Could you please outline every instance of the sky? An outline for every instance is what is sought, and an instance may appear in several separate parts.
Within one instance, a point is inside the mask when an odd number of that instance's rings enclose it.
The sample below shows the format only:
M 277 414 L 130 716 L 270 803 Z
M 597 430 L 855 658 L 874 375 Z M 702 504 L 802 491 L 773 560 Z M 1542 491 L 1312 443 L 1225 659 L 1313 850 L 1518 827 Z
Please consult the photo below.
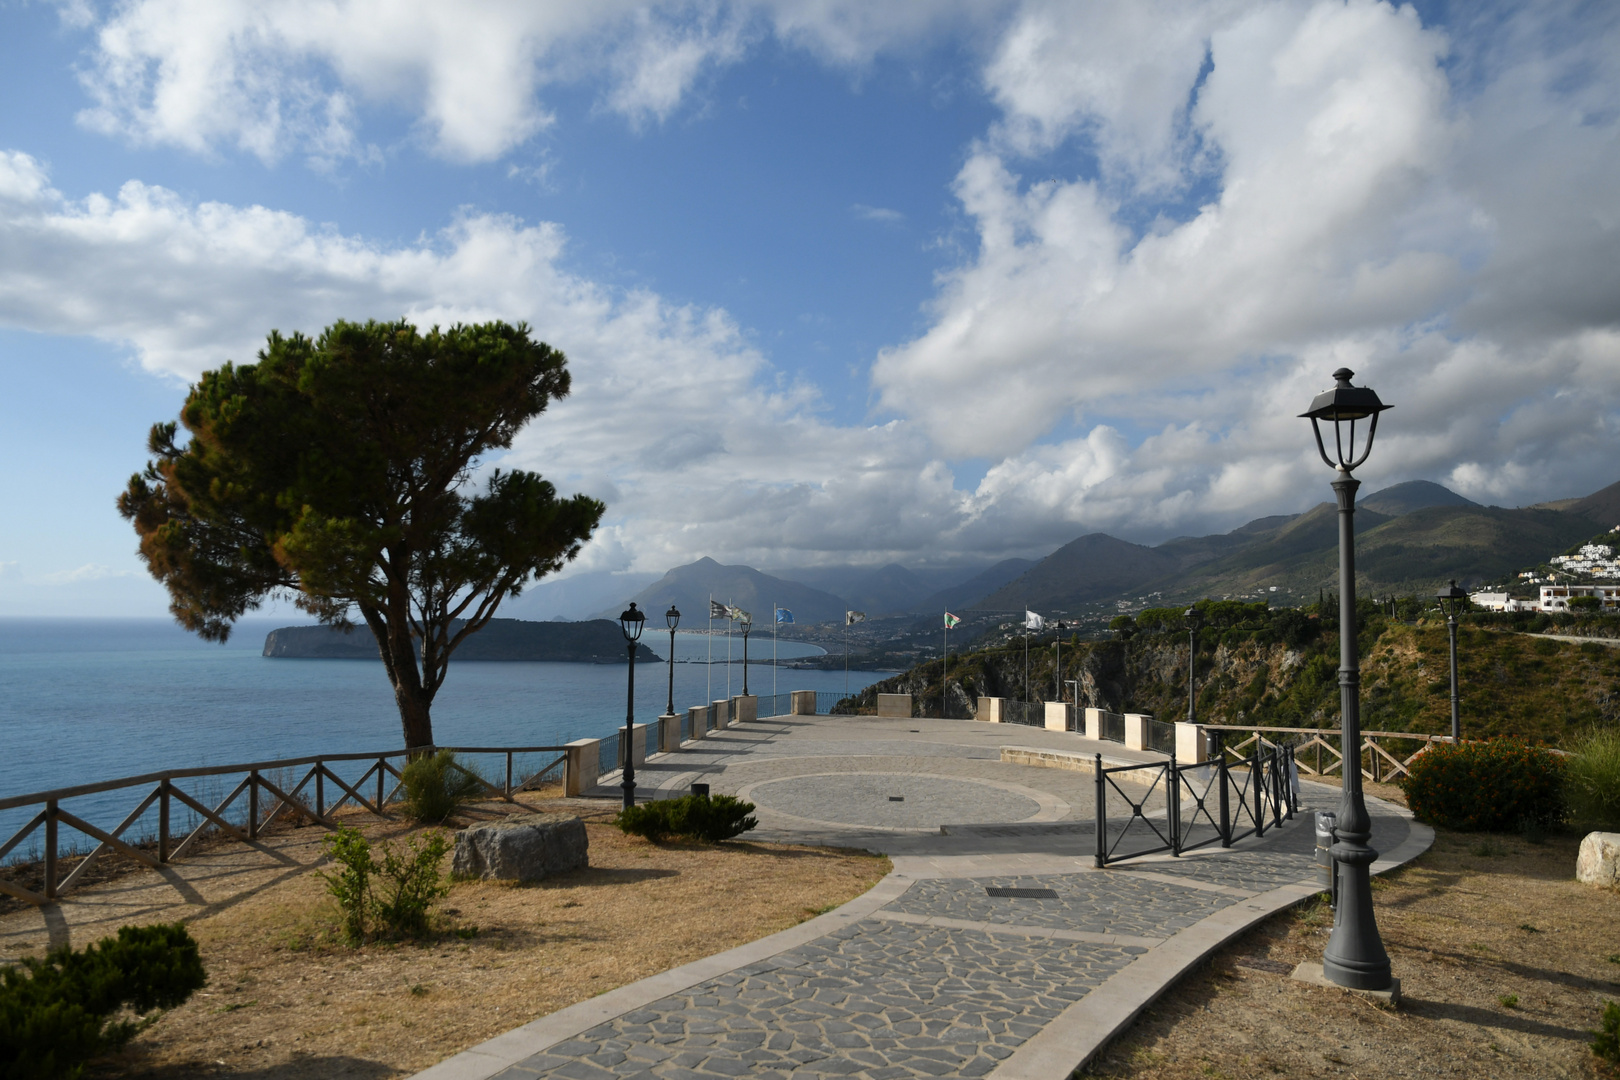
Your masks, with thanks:
M 1392 404 L 1361 477 L 1369 489 L 1426 478 L 1483 503 L 1513 506 L 1590 493 L 1620 478 L 1620 7 L 1610 3 L 1169 2 L 772 0 L 660 3 L 475 0 L 0 0 L 0 615 L 161 615 L 167 606 L 113 500 L 145 458 L 146 429 L 177 414 L 190 380 L 228 360 L 249 363 L 271 329 L 315 333 L 336 319 L 521 320 L 569 357 L 574 389 L 485 466 L 524 467 L 609 504 L 602 528 L 564 575 L 635 581 L 705 555 L 758 566 L 957 565 L 1037 555 L 1092 530 L 1153 544 L 1323 502 L 1330 479 L 1298 414 L 1343 365 Z

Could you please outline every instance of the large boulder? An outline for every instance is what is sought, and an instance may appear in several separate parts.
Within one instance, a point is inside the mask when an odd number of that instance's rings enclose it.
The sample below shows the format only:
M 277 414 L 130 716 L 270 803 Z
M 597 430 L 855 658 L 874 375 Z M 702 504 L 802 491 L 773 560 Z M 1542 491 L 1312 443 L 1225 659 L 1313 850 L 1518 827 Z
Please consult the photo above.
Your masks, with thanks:
M 508 817 L 500 821 L 466 828 L 457 833 L 451 872 L 454 877 L 530 881 L 587 867 L 588 837 L 580 817 L 564 814 L 528 814 Z
M 1592 832 L 1584 838 L 1579 850 L 1576 873 L 1577 879 L 1584 883 L 1608 886 L 1620 886 L 1620 833 L 1604 832 Z

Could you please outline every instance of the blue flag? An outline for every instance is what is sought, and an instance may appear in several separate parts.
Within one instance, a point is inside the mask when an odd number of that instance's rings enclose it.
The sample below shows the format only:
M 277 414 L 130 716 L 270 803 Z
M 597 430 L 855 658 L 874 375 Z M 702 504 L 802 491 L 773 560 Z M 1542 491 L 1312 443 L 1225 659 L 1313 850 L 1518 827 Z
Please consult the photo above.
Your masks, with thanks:
M 778 624 L 789 624 L 794 623 L 793 613 L 788 609 L 782 608 L 776 608 L 776 620 Z

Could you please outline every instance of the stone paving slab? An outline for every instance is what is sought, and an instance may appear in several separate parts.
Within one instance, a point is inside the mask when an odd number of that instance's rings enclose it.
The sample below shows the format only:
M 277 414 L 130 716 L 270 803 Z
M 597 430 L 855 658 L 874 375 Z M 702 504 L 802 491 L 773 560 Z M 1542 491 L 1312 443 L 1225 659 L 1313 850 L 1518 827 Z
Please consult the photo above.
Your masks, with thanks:
M 1337 793 L 1319 784 L 1301 785 L 1307 812 L 1264 836 L 1178 858 L 1157 854 L 1096 870 L 1091 781 L 1070 771 L 1008 765 L 974 722 L 796 718 L 740 726 L 648 767 L 673 795 L 688 776 L 707 775 L 716 792 L 745 791 L 758 799 L 772 839 L 853 843 L 892 855 L 894 871 L 865 895 L 800 927 L 616 990 L 531 1023 L 418 1074 L 426 1080 L 659 1078 L 669 1080 L 738 1076 L 769 1078 L 980 1076 L 1019 1080 L 1067 1076 L 1195 962 L 1256 922 L 1315 893 L 1311 809 L 1336 805 Z M 1425 851 L 1433 836 L 1392 807 L 1370 800 L 1381 870 Z M 1035 734 L 1052 746 L 1077 736 L 1018 728 L 1020 742 Z M 1005 820 L 1035 808 L 1046 820 Z M 947 811 L 959 822 L 928 827 Z

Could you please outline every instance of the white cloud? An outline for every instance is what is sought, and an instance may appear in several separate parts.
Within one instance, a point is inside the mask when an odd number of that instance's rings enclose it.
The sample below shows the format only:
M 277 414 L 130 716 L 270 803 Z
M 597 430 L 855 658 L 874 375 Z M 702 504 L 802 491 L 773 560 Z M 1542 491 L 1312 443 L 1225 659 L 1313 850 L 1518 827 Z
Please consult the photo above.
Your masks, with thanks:
M 301 152 L 323 167 L 346 157 L 375 157 L 378 151 L 362 137 L 360 115 L 368 108 L 398 110 L 413 119 L 436 154 L 453 161 L 496 160 L 555 122 L 542 97 L 548 86 L 581 83 L 600 87 L 602 106 L 638 124 L 668 118 L 709 72 L 740 60 L 750 43 L 770 32 L 835 64 L 863 66 L 880 50 L 1003 4 L 872 5 L 854 0 L 824 0 L 820 3 L 602 0 L 533 0 L 519 5 L 501 0 L 397 0 L 381 5 L 363 0 L 127 0 L 97 24 L 83 81 L 95 104 L 80 115 L 90 128 L 140 143 L 175 145 L 202 154 L 230 146 L 269 161 Z M 70 9 L 84 25 L 87 8 Z
M 928 332 L 880 355 L 873 376 L 885 407 L 920 422 L 948 456 L 984 456 L 995 462 L 977 493 L 1006 513 L 1019 500 L 1070 520 L 1161 535 L 1183 521 L 1235 519 L 1318 491 L 1321 470 L 1294 415 L 1343 363 L 1400 406 L 1386 420 L 1367 478 L 1433 476 L 1478 499 L 1527 502 L 1610 483 L 1620 396 L 1620 220 L 1611 186 L 1620 163 L 1620 38 L 1613 19 L 1553 34 L 1528 11 L 1488 49 L 1463 41 L 1469 79 L 1459 95 L 1442 64 L 1458 44 L 1420 24 L 1412 9 L 1358 0 L 1244 6 L 1025 7 L 985 69 L 988 88 L 1006 113 L 959 173 L 955 191 L 978 230 L 978 252 L 943 278 Z M 1099 177 L 1024 183 L 1019 161 L 1071 140 L 1097 153 Z M 1140 230 L 1133 225 L 1165 197 L 1204 180 L 1212 192 L 1203 206 Z M 1048 433 L 1073 427 L 1080 434 L 1051 443 Z
M 899 224 L 905 220 L 905 216 L 902 212 L 889 208 L 872 206 L 860 203 L 852 204 L 851 210 L 857 217 L 863 220 L 875 221 L 886 224 Z
M 30 584 L 57 585 L 73 584 L 134 576 L 131 571 L 114 569 L 101 564 L 89 563 L 73 569 L 46 573 L 27 579 Z

